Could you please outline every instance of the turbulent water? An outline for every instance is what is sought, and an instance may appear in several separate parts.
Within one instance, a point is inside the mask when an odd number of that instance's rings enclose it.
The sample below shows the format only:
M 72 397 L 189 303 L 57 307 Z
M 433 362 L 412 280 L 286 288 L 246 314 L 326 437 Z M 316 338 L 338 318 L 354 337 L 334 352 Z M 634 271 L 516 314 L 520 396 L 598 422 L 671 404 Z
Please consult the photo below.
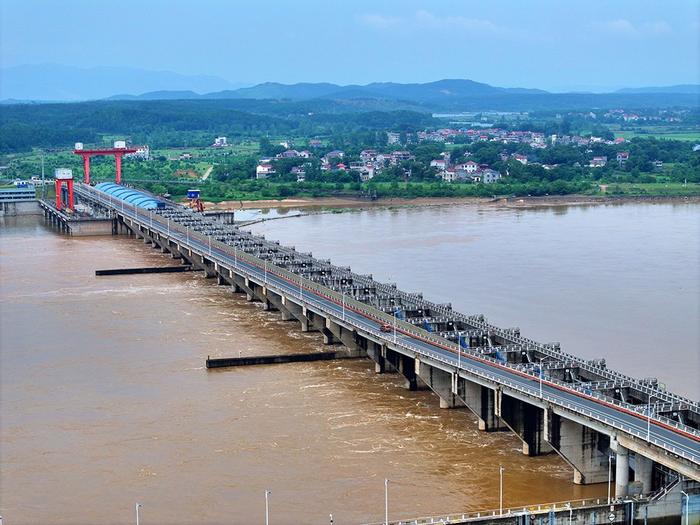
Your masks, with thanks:
M 431 393 L 405 391 L 396 375 L 376 375 L 366 360 L 290 364 L 212 371 L 203 368 L 206 357 L 321 350 L 319 335 L 299 333 L 297 323 L 285 322 L 198 274 L 162 274 L 95 278 L 94 269 L 169 264 L 167 257 L 127 237 L 67 238 L 47 229 L 39 218 L 6 218 L 0 225 L 0 440 L 0 513 L 8 523 L 133 523 L 135 502 L 142 502 L 141 523 L 263 523 L 265 490 L 269 488 L 271 523 L 327 523 L 331 512 L 336 524 L 384 520 L 384 478 L 389 478 L 390 519 L 498 507 L 498 467 L 503 463 L 505 506 L 603 495 L 606 486 L 575 487 L 568 467 L 556 455 L 529 459 L 521 455 L 519 441 L 508 433 L 480 433 L 466 410 L 441 410 Z M 255 226 L 255 230 L 401 286 L 469 313 L 482 312 L 498 325 L 520 326 L 524 335 L 545 341 L 560 340 L 564 349 L 588 357 L 605 357 L 610 365 L 635 375 L 656 375 L 674 391 L 698 398 L 699 207 L 691 205 L 627 205 L 586 208 L 518 211 L 475 207 L 380 210 L 285 219 Z

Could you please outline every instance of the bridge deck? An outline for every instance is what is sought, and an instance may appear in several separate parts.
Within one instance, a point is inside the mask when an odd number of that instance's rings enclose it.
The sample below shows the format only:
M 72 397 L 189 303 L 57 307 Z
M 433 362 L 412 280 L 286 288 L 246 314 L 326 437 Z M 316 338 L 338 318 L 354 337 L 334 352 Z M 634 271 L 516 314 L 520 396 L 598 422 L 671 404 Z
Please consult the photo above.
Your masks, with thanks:
M 700 464 L 700 434 L 696 429 L 658 415 L 644 412 L 645 405 L 640 407 L 618 400 L 575 383 L 561 381 L 552 377 L 541 377 L 538 369 L 507 362 L 458 345 L 345 294 L 322 285 L 292 271 L 273 264 L 262 257 L 282 253 L 303 261 L 303 254 L 230 226 L 209 222 L 186 211 L 170 209 L 161 216 L 114 202 L 96 190 L 80 185 L 77 191 L 82 195 L 205 257 L 213 263 L 246 276 L 263 286 L 306 307 L 335 318 L 338 322 L 358 330 L 406 355 L 428 360 L 463 377 L 493 383 L 527 398 L 534 404 L 554 407 L 560 411 L 591 419 L 616 431 L 687 460 L 697 468 Z M 482 329 L 490 338 L 498 336 L 502 340 L 549 359 L 574 363 L 583 370 L 593 371 L 601 379 L 624 380 L 664 402 L 684 404 L 692 412 L 699 412 L 698 403 L 654 387 L 646 383 L 596 365 L 562 352 L 552 345 L 544 345 L 521 337 L 517 331 L 502 329 L 489 324 L 480 316 L 468 316 L 453 312 L 449 307 L 423 300 L 421 295 L 402 292 L 394 286 L 376 282 L 365 276 L 350 273 L 348 269 L 337 269 L 348 279 L 388 292 L 387 300 L 400 301 L 417 310 L 430 310 L 452 318 L 474 329 Z M 333 268 L 321 261 L 306 259 L 305 264 L 319 267 L 330 276 Z M 392 328 L 388 333 L 381 328 L 389 322 Z M 255 246 L 252 256 L 246 248 L 246 244 Z M 223 236 L 228 242 L 218 241 Z

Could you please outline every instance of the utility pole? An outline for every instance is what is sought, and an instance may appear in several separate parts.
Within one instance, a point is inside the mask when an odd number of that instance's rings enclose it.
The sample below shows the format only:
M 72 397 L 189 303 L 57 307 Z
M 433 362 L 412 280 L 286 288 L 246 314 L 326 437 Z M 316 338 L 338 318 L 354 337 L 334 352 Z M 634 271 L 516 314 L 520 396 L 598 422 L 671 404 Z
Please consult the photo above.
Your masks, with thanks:
M 502 517 L 503 513 L 503 474 L 504 470 L 505 470 L 503 466 L 499 466 L 499 513 Z
M 271 491 L 267 490 L 265 490 L 265 525 L 269 525 L 269 497 L 271 493 Z
M 689 525 L 689 496 L 685 491 L 681 491 L 681 493 L 685 498 L 686 499 L 685 506 L 685 525 Z
M 608 482 L 607 501 L 609 505 L 611 502 L 611 486 L 612 472 L 612 468 L 611 470 L 613 456 L 609 454 L 608 459 Z
M 138 503 L 137 502 L 135 506 L 136 518 L 136 525 L 140 525 L 140 509 L 142 506 L 142 504 Z
M 540 363 L 539 370 L 539 396 L 541 400 L 543 397 L 543 374 L 542 363 L 545 358 L 546 357 L 540 357 L 539 359 Z
M 389 480 L 385 478 L 385 525 L 389 525 L 388 512 L 388 486 Z

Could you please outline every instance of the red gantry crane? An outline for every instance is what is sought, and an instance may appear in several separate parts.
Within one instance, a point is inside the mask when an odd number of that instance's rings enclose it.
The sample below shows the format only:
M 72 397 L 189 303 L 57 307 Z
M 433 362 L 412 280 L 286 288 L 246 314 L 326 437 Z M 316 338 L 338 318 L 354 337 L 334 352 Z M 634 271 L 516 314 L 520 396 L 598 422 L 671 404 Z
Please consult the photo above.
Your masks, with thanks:
M 114 148 L 84 149 L 83 144 L 79 142 L 75 144 L 74 154 L 83 156 L 84 178 L 84 182 L 90 185 L 90 157 L 95 156 L 103 156 L 114 155 L 116 164 L 116 183 L 121 184 L 121 163 L 123 155 L 137 152 L 136 148 L 127 147 L 125 141 L 114 141 Z

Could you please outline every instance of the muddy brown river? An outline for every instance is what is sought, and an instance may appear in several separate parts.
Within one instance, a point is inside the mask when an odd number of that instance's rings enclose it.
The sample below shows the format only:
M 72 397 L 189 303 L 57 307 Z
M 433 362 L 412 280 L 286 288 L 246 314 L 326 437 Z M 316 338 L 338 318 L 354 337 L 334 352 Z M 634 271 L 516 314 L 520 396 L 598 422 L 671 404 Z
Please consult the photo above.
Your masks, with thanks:
M 124 237 L 68 238 L 48 229 L 38 217 L 0 219 L 0 513 L 7 524 L 133 524 L 135 502 L 142 502 L 141 524 L 247 524 L 264 522 L 264 490 L 270 489 L 270 524 L 327 523 L 331 512 L 336 524 L 383 521 L 384 478 L 388 478 L 390 519 L 498 507 L 498 465 L 504 465 L 504 505 L 509 506 L 605 495 L 607 486 L 573 486 L 571 470 L 555 455 L 527 459 L 513 434 L 478 432 L 474 418 L 465 410 L 441 410 L 432 393 L 405 391 L 397 375 L 376 375 L 369 360 L 288 364 L 210 371 L 203 367 L 207 356 L 233 356 L 322 350 L 319 335 L 299 333 L 298 324 L 284 321 L 196 273 L 95 277 L 94 269 L 172 264 L 171 260 L 138 241 Z M 692 204 L 627 205 L 510 211 L 476 206 L 369 211 L 292 218 L 255 225 L 253 230 L 388 281 L 469 313 L 484 313 L 495 324 L 520 327 L 524 335 L 544 341 L 561 341 L 563 349 L 586 357 L 605 357 L 610 366 L 638 376 L 656 376 L 673 390 L 697 399 L 700 208 Z

